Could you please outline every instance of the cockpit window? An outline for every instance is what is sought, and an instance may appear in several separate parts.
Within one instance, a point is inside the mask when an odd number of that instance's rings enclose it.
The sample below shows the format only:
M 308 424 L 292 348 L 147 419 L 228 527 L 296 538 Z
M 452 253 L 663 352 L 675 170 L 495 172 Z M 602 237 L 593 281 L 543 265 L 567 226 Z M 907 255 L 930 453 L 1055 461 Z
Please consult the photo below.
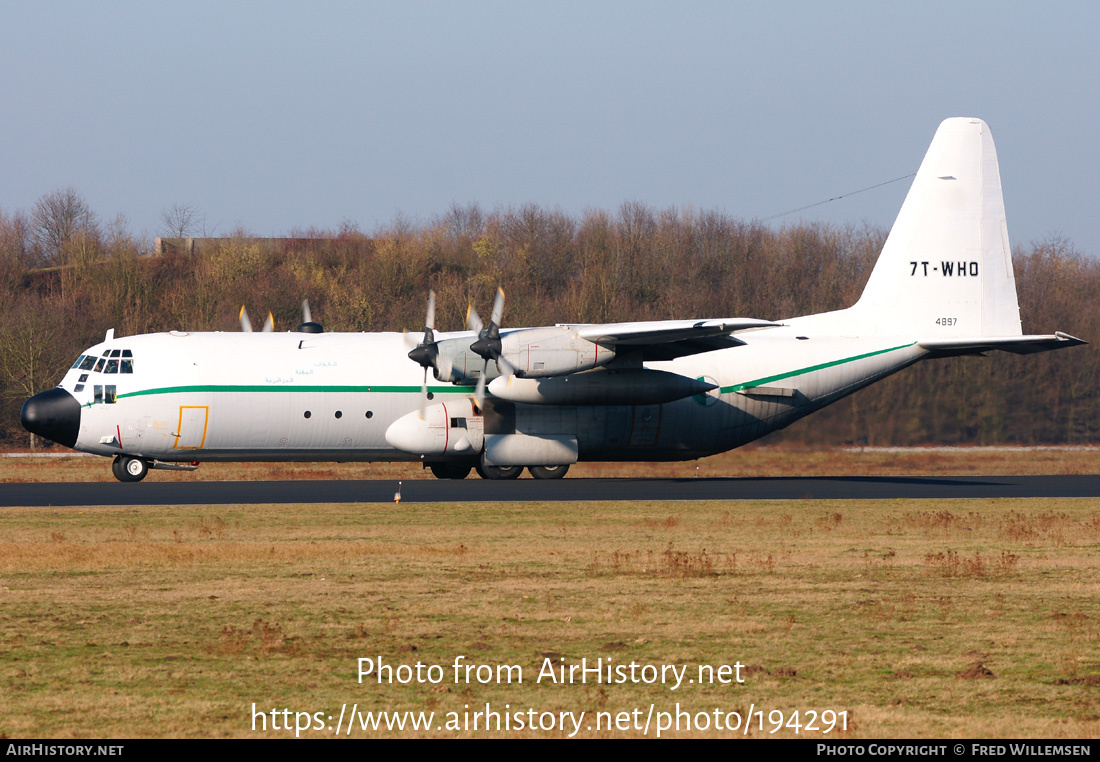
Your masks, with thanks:
M 125 349 L 104 350 L 101 358 L 94 355 L 81 355 L 72 367 L 87 371 L 102 372 L 108 374 L 133 374 L 133 355 L 131 350 Z

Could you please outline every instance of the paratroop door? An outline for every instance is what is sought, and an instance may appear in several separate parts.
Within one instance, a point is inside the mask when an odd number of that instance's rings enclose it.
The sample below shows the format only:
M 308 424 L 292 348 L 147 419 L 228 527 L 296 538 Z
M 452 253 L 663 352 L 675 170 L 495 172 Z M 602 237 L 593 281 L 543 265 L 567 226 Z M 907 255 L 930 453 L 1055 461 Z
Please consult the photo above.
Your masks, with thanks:
M 207 431 L 209 406 L 180 406 L 179 419 L 176 442 L 174 446 L 177 449 L 198 449 L 204 446 Z

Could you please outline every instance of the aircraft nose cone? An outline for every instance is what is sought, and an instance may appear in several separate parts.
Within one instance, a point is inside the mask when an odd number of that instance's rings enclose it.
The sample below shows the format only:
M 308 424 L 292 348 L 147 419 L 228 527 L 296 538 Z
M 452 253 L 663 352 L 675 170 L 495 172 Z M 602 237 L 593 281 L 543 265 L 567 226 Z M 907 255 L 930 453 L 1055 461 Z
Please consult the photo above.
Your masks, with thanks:
M 22 426 L 28 431 L 68 447 L 75 447 L 79 432 L 81 405 L 67 390 L 58 387 L 32 396 L 23 406 L 20 414 Z

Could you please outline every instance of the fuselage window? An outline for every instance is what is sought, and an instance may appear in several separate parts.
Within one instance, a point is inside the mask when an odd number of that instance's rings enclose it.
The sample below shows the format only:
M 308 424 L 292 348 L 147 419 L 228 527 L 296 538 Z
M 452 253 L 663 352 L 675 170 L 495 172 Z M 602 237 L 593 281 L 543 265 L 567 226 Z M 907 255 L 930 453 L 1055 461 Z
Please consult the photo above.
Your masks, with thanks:
M 94 385 L 94 394 L 93 398 L 95 405 L 103 402 L 103 385 Z
M 82 383 L 88 381 L 88 374 L 84 373 L 79 376 L 78 382 Z
M 96 363 L 97 358 L 91 355 L 83 356 L 79 366 L 80 370 L 92 370 Z
M 101 372 L 107 360 L 100 358 L 96 363 L 94 370 L 94 372 Z
M 84 389 L 84 384 L 82 383 L 78 383 L 75 387 L 75 392 L 82 392 Z
M 106 385 L 104 388 L 104 402 L 107 404 L 115 404 L 117 395 L 116 393 L 116 385 Z
M 117 374 L 119 370 L 119 360 L 115 359 L 110 359 L 107 363 L 105 371 L 106 374 Z

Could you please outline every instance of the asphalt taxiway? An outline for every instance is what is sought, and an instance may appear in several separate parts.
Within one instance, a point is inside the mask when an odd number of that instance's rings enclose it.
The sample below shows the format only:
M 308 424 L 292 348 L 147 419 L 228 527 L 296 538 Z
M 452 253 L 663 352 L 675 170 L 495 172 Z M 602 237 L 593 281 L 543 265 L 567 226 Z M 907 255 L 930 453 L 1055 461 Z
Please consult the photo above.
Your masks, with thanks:
M 622 500 L 639 501 L 859 499 L 1072 498 L 1100 497 L 1100 475 L 1042 476 L 810 477 L 728 478 L 587 479 L 490 481 L 473 478 L 462 480 L 411 480 L 401 484 L 402 503 L 431 502 L 457 503 L 513 501 L 517 502 Z M 393 502 L 397 480 L 174 482 L 156 482 L 155 476 L 141 483 L 9 483 L 0 485 L 0 506 L 73 506 L 194 505 Z

